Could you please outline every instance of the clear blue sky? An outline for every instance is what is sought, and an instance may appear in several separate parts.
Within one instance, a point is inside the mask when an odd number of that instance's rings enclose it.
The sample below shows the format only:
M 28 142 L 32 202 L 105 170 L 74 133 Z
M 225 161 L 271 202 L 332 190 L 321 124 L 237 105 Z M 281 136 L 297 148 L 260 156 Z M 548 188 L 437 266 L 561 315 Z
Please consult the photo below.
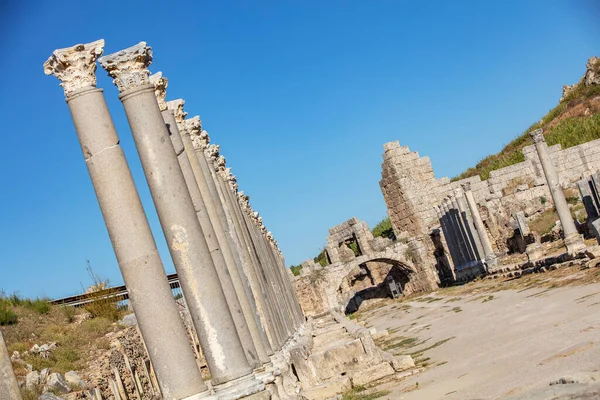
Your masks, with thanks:
M 183 97 L 190 116 L 199 114 L 214 143 L 219 143 L 241 186 L 280 244 L 289 266 L 316 255 L 325 241 L 328 228 L 355 216 L 373 225 L 387 214 L 379 186 L 382 143 L 395 140 L 432 159 L 437 177 L 456 175 L 489 153 L 495 152 L 557 104 L 563 84 L 575 83 L 584 72 L 586 59 L 600 53 L 599 7 L 592 0 L 423 1 L 241 1 L 142 2 L 130 1 L 78 2 L 4 1 L 0 4 L 0 25 L 2 140 L 0 147 L 0 289 L 28 296 L 63 296 L 77 293 L 91 283 L 84 266 L 89 259 L 95 271 L 115 284 L 122 282 L 58 79 L 44 75 L 42 65 L 54 49 L 105 38 L 105 55 L 145 40 L 154 50 L 153 72 L 160 71 L 169 79 L 168 99 Z M 97 73 L 152 225 L 168 273 L 173 271 L 117 92 L 101 68 Z

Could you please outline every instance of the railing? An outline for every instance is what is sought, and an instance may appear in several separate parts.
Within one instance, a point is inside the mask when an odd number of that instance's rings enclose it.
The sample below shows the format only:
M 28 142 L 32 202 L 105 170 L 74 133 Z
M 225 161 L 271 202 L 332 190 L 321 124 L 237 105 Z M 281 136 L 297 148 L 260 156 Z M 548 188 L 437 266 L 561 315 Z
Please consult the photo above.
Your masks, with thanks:
M 128 306 L 129 296 L 126 285 L 122 285 L 104 289 L 90 293 L 81 294 L 49 301 L 50 304 L 77 307 L 81 307 L 89 303 L 97 301 L 101 299 L 113 299 L 121 306 Z M 178 300 L 182 299 L 183 295 L 177 274 L 172 274 L 166 276 L 174 297 Z

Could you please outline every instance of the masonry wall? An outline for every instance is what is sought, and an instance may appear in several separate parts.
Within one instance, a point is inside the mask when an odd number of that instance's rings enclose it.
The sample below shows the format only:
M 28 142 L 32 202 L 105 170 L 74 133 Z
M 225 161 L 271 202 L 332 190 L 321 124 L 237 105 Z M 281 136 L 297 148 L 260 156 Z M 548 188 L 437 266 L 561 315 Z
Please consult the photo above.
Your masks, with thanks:
M 483 181 L 477 176 L 453 182 L 446 178 L 436 179 L 429 157 L 422 157 L 397 141 L 384 144 L 381 187 L 391 221 L 397 236 L 416 236 L 426 234 L 439 224 L 434 207 L 463 183 L 469 181 L 475 198 L 480 207 L 486 224 L 492 236 L 498 236 L 499 232 L 514 212 L 524 210 L 529 214 L 552 206 L 550 193 L 546 184 L 538 157 L 533 145 L 524 147 L 522 151 L 525 158 L 523 162 L 491 172 L 489 180 Z M 549 151 L 563 187 L 574 186 L 576 181 L 600 169 L 600 140 L 595 140 L 563 150 L 560 145 L 549 146 Z

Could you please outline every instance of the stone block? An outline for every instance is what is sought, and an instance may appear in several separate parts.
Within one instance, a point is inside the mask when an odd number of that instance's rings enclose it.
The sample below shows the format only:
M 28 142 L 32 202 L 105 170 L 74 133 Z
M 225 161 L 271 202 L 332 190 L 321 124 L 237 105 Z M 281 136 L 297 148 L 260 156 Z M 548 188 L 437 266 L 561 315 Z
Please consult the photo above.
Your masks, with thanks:
M 365 385 L 391 375 L 395 373 L 394 368 L 387 362 L 383 362 L 379 364 L 368 368 L 367 368 L 356 374 L 352 376 L 352 381 L 353 385 Z

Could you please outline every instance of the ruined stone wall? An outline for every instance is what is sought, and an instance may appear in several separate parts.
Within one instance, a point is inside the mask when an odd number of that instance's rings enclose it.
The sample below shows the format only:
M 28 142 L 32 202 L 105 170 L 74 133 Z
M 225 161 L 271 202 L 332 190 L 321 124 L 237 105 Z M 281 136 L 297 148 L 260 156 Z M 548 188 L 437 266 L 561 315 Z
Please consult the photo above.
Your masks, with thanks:
M 422 157 L 397 141 L 384 144 L 381 187 L 395 233 L 399 237 L 425 235 L 439 224 L 433 208 L 465 182 L 470 182 L 473 193 L 485 223 L 496 247 L 502 251 L 503 238 L 510 230 L 507 223 L 515 212 L 524 211 L 529 215 L 552 207 L 552 201 L 534 145 L 522 149 L 526 161 L 491 172 L 488 180 L 483 181 L 477 176 L 453 182 L 447 178 L 435 179 L 429 157 Z M 600 169 L 600 139 L 562 150 L 560 145 L 549 146 L 549 152 L 558 173 L 560 182 L 563 187 L 574 187 L 577 180 Z

